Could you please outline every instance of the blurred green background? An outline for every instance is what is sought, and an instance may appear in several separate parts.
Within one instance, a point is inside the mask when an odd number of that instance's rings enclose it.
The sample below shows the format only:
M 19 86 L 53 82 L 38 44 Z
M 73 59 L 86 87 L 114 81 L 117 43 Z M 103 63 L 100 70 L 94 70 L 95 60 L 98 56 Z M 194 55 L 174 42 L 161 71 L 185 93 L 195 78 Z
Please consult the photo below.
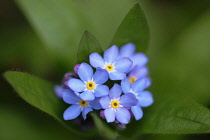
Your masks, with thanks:
M 77 47 L 84 31 L 89 30 L 98 40 L 101 44 L 103 48 L 107 48 L 117 28 L 130 8 L 137 2 L 139 2 L 147 17 L 150 28 L 151 39 L 148 52 L 149 62 L 149 66 L 153 82 L 152 91 L 158 91 L 153 95 L 162 94 L 185 94 L 196 100 L 204 106 L 210 107 L 210 91 L 210 24 L 210 0 L 204 0 L 197 1 L 193 0 L 109 0 L 105 1 L 87 0 L 62 0 L 58 2 L 46 0 L 39 0 L 35 1 L 31 0 L 17 0 L 15 1 L 1 0 L 0 5 L 0 70 L 1 74 L 8 70 L 12 70 L 23 71 L 48 80 L 56 84 L 59 84 L 65 72 L 71 71 L 75 62 Z M 64 128 L 55 120 L 23 101 L 1 75 L 0 86 L 1 91 L 0 100 L 0 140 L 27 139 L 33 140 L 38 139 L 42 140 L 53 139 L 79 139 Z M 180 135 L 150 135 L 148 134 L 138 137 L 142 139 L 171 139 L 175 140 L 188 139 L 209 139 L 208 134 Z M 98 139 L 96 137 L 90 139 Z M 65 23 L 61 25 L 58 23 Z

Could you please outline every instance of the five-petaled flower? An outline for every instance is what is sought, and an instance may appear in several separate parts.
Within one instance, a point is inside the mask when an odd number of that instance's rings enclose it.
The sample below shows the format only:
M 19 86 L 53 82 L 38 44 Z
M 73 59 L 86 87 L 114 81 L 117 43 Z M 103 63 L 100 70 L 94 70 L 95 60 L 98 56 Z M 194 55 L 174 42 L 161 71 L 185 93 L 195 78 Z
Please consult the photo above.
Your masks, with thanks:
M 102 69 L 98 68 L 94 74 L 93 75 L 93 70 L 89 64 L 85 63 L 81 63 L 78 69 L 78 72 L 77 72 L 80 79 L 73 78 L 68 81 L 68 86 L 83 100 L 88 101 L 92 101 L 96 98 L 94 97 L 101 97 L 107 95 L 108 95 L 109 90 L 107 86 L 105 85 L 101 85 L 104 84 L 108 79 L 108 75 L 107 71 Z
M 66 109 L 63 115 L 64 119 L 67 120 L 71 120 L 77 118 L 80 114 L 82 111 L 82 115 L 84 119 L 86 119 L 86 115 L 91 111 L 93 111 L 93 109 L 101 109 L 101 106 L 99 102 L 99 98 L 95 98 L 95 100 L 93 101 L 85 101 L 80 98 L 70 89 L 64 89 L 63 92 L 63 99 L 66 103 L 71 104 L 73 104 L 68 108 Z
M 108 96 L 101 97 L 100 99 L 100 103 L 103 109 L 105 109 L 104 114 L 107 122 L 113 122 L 116 120 L 123 124 L 125 124 L 129 123 L 131 116 L 130 112 L 125 108 L 128 107 L 135 106 L 138 102 L 138 101 L 134 95 L 130 93 L 129 93 L 125 95 L 120 96 L 122 92 L 121 86 L 117 84 L 113 84 L 115 85 L 111 88 Z
M 123 57 L 119 58 L 119 51 L 117 46 L 115 45 L 114 45 L 108 49 L 104 52 L 104 58 L 100 57 L 102 56 L 97 53 L 94 53 L 90 54 L 89 59 L 90 59 L 90 63 L 93 67 L 98 68 L 106 69 L 109 74 L 109 78 L 112 80 L 121 80 L 125 78 L 126 77 L 126 73 L 131 69 L 132 65 L 133 62 L 127 57 Z
M 134 106 L 131 107 L 131 110 L 136 120 L 137 120 L 141 119 L 143 115 L 143 111 L 142 111 L 141 107 L 146 107 L 150 106 L 153 102 L 153 98 L 152 94 L 148 91 L 145 91 L 143 90 L 149 86 L 151 81 L 146 77 L 142 78 L 137 80 L 132 84 L 131 85 L 128 78 L 123 79 L 121 82 L 122 91 L 126 94 L 124 95 L 132 93 L 134 95 L 135 95 L 138 100 L 138 104 Z

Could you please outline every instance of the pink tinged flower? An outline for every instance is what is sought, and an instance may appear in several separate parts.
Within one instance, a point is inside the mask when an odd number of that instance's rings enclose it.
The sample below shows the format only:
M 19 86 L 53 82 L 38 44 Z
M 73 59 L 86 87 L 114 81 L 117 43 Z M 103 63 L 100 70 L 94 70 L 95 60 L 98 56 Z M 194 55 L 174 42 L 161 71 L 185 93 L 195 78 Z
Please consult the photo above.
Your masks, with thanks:
M 79 69 L 80 64 L 76 64 L 74 67 L 74 71 L 77 75 L 78 71 L 78 67 Z

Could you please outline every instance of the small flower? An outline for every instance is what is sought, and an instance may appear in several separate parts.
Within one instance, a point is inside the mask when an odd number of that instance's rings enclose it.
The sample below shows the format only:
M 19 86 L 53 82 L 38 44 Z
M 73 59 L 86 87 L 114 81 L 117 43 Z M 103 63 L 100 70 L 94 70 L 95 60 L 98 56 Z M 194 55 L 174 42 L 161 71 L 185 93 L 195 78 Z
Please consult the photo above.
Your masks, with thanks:
M 89 65 L 86 63 L 81 63 L 78 69 L 78 75 L 80 79 L 71 78 L 68 82 L 68 86 L 82 99 L 86 101 L 92 101 L 96 98 L 94 97 L 100 97 L 108 95 L 109 91 L 108 87 L 105 85 L 101 85 L 104 83 L 108 80 L 108 74 L 106 70 L 101 69 L 97 69 L 95 73 L 93 75 L 93 70 L 90 65 Z M 82 92 L 81 93 L 81 94 L 78 93 Z
M 135 81 L 141 78 L 148 76 L 149 71 L 148 73 L 148 68 L 144 66 L 135 66 L 128 75 L 129 80 L 130 84 L 134 83 Z
M 148 61 L 148 60 L 147 56 L 143 53 L 135 53 L 136 48 L 134 44 L 132 43 L 128 43 L 124 45 L 123 45 L 120 50 L 119 53 L 119 58 L 126 57 L 130 58 L 133 62 L 133 64 L 131 70 L 136 66 L 141 67 L 145 66 Z
M 126 78 L 121 81 L 122 91 L 127 94 L 133 93 L 131 94 L 135 95 L 138 100 L 138 104 L 136 106 L 132 106 L 131 109 L 132 112 L 136 120 L 137 120 L 141 119 L 143 115 L 143 111 L 142 111 L 141 107 L 147 107 L 151 105 L 154 101 L 153 102 L 153 97 L 151 93 L 148 91 L 144 91 L 145 88 L 147 88 L 150 82 L 150 81 L 147 77 L 139 79 L 136 81 L 131 85 L 128 78 Z
M 77 118 L 80 114 L 82 111 L 82 115 L 85 121 L 86 118 L 86 115 L 90 112 L 94 110 L 92 109 L 101 109 L 101 106 L 99 102 L 99 98 L 97 98 L 93 101 L 85 101 L 81 99 L 70 89 L 64 89 L 63 92 L 63 99 L 66 103 L 71 104 L 73 104 L 68 108 L 66 109 L 63 115 L 64 120 L 71 120 Z
M 104 115 L 108 123 L 111 122 L 119 121 L 120 123 L 125 124 L 129 123 L 131 115 L 129 111 L 125 108 L 128 107 L 135 106 L 138 102 L 138 101 L 133 94 L 129 93 L 125 95 L 120 96 L 122 92 L 121 86 L 117 84 L 113 84 L 115 85 L 110 89 L 109 96 L 107 96 L 101 97 L 100 102 L 101 105 L 104 110 Z
M 90 63 L 93 67 L 98 68 L 98 67 L 106 70 L 109 74 L 109 78 L 112 80 L 123 80 L 126 75 L 126 74 L 130 69 L 132 65 L 132 61 L 127 57 L 123 57 L 119 59 L 118 58 L 118 51 L 119 51 L 117 46 L 115 45 L 114 45 L 108 49 L 104 52 L 104 58 L 101 57 L 98 53 L 94 53 L 90 54 L 89 59 L 90 57 Z

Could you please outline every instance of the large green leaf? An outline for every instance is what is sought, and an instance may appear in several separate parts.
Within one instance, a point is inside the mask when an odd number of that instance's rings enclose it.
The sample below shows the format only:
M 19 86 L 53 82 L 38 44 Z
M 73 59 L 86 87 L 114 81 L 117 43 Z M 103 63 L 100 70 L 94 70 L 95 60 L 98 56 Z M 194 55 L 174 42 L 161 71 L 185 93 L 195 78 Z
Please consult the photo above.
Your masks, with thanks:
M 71 133 L 61 125 L 54 120 L 48 116 L 45 116 L 40 113 L 40 111 L 36 111 L 30 107 L 20 106 L 20 104 L 14 103 L 11 102 L 7 104 L 1 104 L 0 109 L 1 114 L 0 119 L 0 138 L 3 140 L 27 140 L 25 139 L 35 140 L 39 139 L 40 140 L 50 140 L 67 139 L 70 137 L 73 139 L 78 139 L 82 138 L 77 135 L 74 135 Z M 49 120 L 44 120 L 44 119 L 48 119 Z M 28 110 L 31 109 L 33 110 Z
M 94 36 L 92 35 L 87 31 L 85 31 L 81 40 L 80 43 L 77 54 L 77 63 L 80 63 L 85 62 L 89 63 L 89 55 L 94 52 L 101 53 L 103 52 L 103 50 L 98 42 Z
M 117 30 L 113 39 L 110 45 L 115 45 L 113 44 L 120 46 L 130 42 L 135 44 L 137 47 L 137 51 L 141 52 L 145 52 L 148 46 L 149 38 L 149 29 L 146 17 L 145 16 L 143 11 L 138 3 L 128 12 L 128 13 L 122 22 Z
M 79 134 L 80 136 L 87 136 L 93 135 L 93 131 L 88 131 L 83 135 L 84 131 L 82 134 L 81 130 L 77 130 L 79 129 L 70 122 L 72 121 L 64 121 L 62 115 L 66 108 L 67 108 L 67 104 L 66 104 L 61 100 L 56 97 L 54 92 L 53 89 L 54 89 L 52 84 L 46 81 L 33 76 L 26 73 L 13 71 L 9 71 L 4 74 L 4 75 L 7 80 L 13 87 L 17 92 L 25 101 L 39 109 L 44 112 L 48 114 L 56 119 L 61 123 L 68 129 L 75 134 Z
M 165 96 L 160 96 L 156 98 L 156 102 L 149 108 L 145 114 L 144 118 L 139 122 L 139 124 L 143 123 L 142 124 L 138 132 L 145 133 L 169 134 L 184 134 L 205 133 L 210 133 L 210 110 L 206 108 L 192 100 L 189 99 L 184 96 L 177 96 L 175 95 L 171 96 L 170 94 Z
M 119 131 L 119 135 L 122 135 L 131 139 L 135 139 L 137 137 L 141 134 L 185 134 L 206 133 L 210 133 L 210 110 L 209 110 L 201 105 L 192 100 L 187 98 L 184 96 L 178 96 L 173 94 L 169 95 L 159 96 L 156 94 L 157 95 L 154 103 L 151 107 L 143 108 L 144 112 L 144 115 L 142 119 L 138 121 L 136 121 L 133 119 L 131 123 L 127 125 L 127 128 L 123 131 Z

